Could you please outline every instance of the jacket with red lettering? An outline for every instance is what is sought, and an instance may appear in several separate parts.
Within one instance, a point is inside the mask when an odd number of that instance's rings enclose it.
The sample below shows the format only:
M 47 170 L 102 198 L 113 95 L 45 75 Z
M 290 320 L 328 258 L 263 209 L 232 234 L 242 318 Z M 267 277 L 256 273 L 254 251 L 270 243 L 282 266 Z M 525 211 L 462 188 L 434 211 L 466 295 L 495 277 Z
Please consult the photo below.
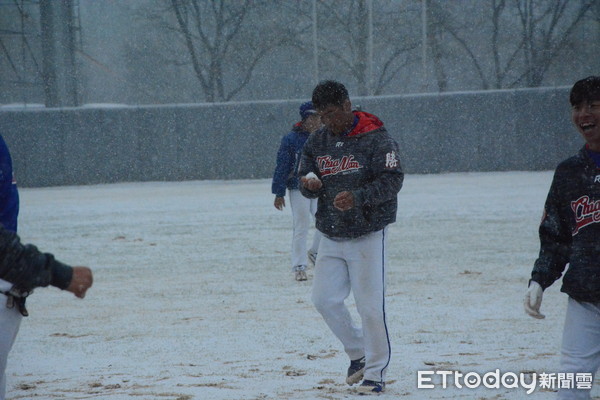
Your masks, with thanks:
M 570 264 L 563 278 L 561 290 L 576 300 L 588 302 L 600 302 L 600 171 L 584 147 L 578 154 L 560 163 L 556 169 L 544 208 L 544 215 L 539 230 L 539 235 L 541 244 L 539 256 L 534 265 L 531 279 L 539 283 L 544 289 L 560 278 L 567 264 Z
M 318 205 L 316 215 L 316 228 L 330 238 L 356 238 L 382 229 L 389 224 L 395 222 L 397 209 L 397 195 L 402 186 L 404 176 L 398 157 L 398 144 L 388 133 L 380 120 L 372 114 L 355 111 L 354 115 L 359 119 L 353 129 L 347 135 L 336 135 L 327 128 L 323 128 L 309 137 L 303 149 L 299 172 L 300 177 L 314 171 L 324 185 L 319 191 L 313 192 L 306 189 L 300 184 L 300 189 L 304 196 L 311 198 L 318 198 Z M 343 191 L 351 191 L 354 196 L 354 207 L 346 211 L 340 211 L 333 206 L 334 196 Z

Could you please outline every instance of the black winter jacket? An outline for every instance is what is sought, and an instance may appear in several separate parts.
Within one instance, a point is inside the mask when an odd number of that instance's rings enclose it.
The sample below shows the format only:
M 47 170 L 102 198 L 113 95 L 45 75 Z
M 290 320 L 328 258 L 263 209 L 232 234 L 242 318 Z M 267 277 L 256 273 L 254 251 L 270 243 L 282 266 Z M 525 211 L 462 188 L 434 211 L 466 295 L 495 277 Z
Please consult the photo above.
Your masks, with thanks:
M 300 189 L 303 195 L 310 198 L 318 198 L 318 205 L 316 215 L 316 228 L 328 237 L 345 239 L 359 237 L 382 229 L 396 220 L 397 202 L 397 195 L 402 186 L 404 176 L 398 157 L 398 145 L 388 133 L 380 120 L 374 115 L 364 112 L 354 112 L 358 119 L 356 127 L 346 136 L 336 135 L 324 128 L 310 136 L 304 146 L 298 175 L 304 176 L 313 171 L 323 183 L 323 187 L 317 192 L 308 191 L 300 183 Z M 333 206 L 334 196 L 343 191 L 353 192 L 355 205 L 352 209 L 345 211 L 338 210 Z
M 72 278 L 72 268 L 54 259 L 53 255 L 46 253 L 41 253 L 34 245 L 23 245 L 16 234 L 0 226 L 0 278 L 13 284 L 14 289 L 11 293 L 18 295 L 21 293 L 25 295 L 37 287 L 42 287 L 50 285 L 63 289 L 68 287 Z
M 533 269 L 531 279 L 537 282 L 545 289 L 561 276 L 568 263 L 569 267 L 563 278 L 561 290 L 576 300 L 588 302 L 600 302 L 600 170 L 588 154 L 585 146 L 578 154 L 560 163 L 555 172 L 545 205 L 544 214 L 539 230 L 541 249 Z

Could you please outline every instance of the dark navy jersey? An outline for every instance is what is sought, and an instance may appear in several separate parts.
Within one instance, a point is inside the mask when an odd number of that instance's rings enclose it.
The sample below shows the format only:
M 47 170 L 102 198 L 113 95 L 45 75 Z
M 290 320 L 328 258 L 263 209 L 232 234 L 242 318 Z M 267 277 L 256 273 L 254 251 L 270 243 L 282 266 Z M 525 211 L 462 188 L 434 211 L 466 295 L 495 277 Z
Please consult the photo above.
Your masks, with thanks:
M 317 192 L 312 192 L 300 186 L 303 195 L 310 198 L 318 198 L 318 205 L 316 215 L 316 226 L 319 231 L 331 238 L 356 238 L 382 229 L 389 224 L 395 222 L 397 209 L 397 195 L 402 186 L 404 175 L 400 164 L 398 144 L 388 133 L 380 120 L 374 115 L 364 112 L 354 112 L 358 120 L 351 131 L 344 135 L 336 135 L 325 127 L 311 136 L 304 145 L 299 171 L 301 177 L 311 172 L 315 173 L 323 183 L 323 187 Z M 346 211 L 337 210 L 333 204 L 335 196 L 342 191 L 351 191 L 354 197 L 354 207 Z
M 544 215 L 539 230 L 541 246 L 539 256 L 535 263 L 531 278 L 545 289 L 560 277 L 568 263 L 569 267 L 563 278 L 561 290 L 578 301 L 600 302 L 600 170 L 590 156 L 585 147 L 578 154 L 562 162 L 556 169 L 544 208 Z

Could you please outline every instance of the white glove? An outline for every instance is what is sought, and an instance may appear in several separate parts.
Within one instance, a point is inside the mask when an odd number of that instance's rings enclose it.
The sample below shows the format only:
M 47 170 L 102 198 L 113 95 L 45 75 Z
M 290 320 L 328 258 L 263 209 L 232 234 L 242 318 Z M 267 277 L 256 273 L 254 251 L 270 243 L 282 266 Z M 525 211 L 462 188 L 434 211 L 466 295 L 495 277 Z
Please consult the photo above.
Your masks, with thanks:
M 543 290 L 540 284 L 535 281 L 531 281 L 531 282 L 525 296 L 524 301 L 524 308 L 526 313 L 532 317 L 539 319 L 545 318 L 545 315 L 540 313 L 540 307 L 542 302 Z

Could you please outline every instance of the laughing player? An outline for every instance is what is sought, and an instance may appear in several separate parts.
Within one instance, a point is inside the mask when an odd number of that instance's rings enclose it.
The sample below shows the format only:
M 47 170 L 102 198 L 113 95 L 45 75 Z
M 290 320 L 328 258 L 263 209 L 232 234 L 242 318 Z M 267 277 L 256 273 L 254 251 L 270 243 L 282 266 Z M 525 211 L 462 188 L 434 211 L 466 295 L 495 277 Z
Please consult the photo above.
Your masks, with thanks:
M 545 318 L 540 312 L 543 291 L 561 276 L 568 263 L 569 267 L 563 278 L 561 291 L 569 296 L 561 350 L 560 372 L 576 375 L 582 373 L 592 377 L 600 367 L 600 76 L 592 76 L 575 83 L 571 90 L 572 121 L 586 143 L 578 154 L 560 163 L 556 169 L 544 208 L 544 215 L 539 230 L 541 249 L 534 266 L 524 303 L 526 313 L 538 319 Z M 558 400 L 590 399 L 591 379 L 584 388 L 559 389 Z

